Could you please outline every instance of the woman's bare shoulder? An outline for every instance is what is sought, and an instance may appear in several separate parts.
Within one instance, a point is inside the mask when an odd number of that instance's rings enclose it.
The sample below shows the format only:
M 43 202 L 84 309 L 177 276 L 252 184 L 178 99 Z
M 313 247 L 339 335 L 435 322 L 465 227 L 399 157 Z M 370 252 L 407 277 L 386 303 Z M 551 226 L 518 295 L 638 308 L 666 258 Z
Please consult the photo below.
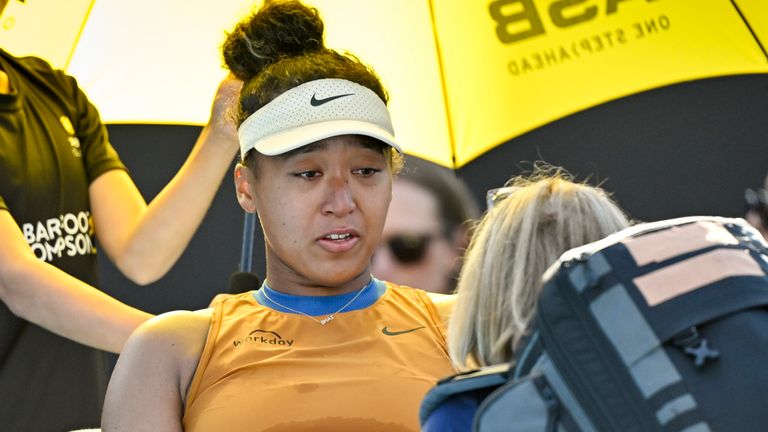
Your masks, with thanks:
M 212 317 L 212 308 L 195 311 L 175 311 L 163 313 L 152 318 L 141 325 L 130 338 L 129 343 L 139 344 L 143 349 L 152 350 L 166 350 L 177 351 L 191 345 L 197 345 L 202 337 L 204 343 Z
M 104 409 L 104 424 L 134 424 L 137 419 L 129 418 L 137 412 L 146 412 L 156 416 L 158 421 L 176 422 L 179 407 L 183 406 L 184 397 L 204 347 L 211 321 L 212 309 L 196 311 L 177 311 L 161 314 L 145 322 L 131 335 L 119 357 L 108 388 Z

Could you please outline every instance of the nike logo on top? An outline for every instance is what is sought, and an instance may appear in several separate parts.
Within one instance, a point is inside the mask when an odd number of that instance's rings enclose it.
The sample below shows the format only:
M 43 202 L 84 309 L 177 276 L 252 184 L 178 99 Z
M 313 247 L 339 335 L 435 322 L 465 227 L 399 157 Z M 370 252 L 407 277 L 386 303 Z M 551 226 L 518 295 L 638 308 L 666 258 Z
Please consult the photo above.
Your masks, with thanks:
M 404 334 L 412 332 L 421 329 L 426 327 L 422 326 L 402 331 L 393 331 L 389 330 L 387 326 L 385 326 L 381 330 L 384 335 L 391 336 L 395 336 Z
M 316 98 L 316 94 L 313 94 L 312 99 L 311 97 L 310 104 L 313 106 L 317 107 L 334 100 L 337 99 L 344 97 L 353 95 L 353 93 L 349 93 L 351 94 L 343 94 L 320 99 Z

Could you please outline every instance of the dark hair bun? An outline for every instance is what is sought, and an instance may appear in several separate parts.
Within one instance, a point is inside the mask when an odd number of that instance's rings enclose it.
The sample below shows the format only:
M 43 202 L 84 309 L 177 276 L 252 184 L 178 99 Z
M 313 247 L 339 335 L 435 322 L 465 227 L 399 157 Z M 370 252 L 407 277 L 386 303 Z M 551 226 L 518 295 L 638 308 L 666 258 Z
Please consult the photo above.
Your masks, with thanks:
M 228 34 L 223 46 L 223 55 L 225 64 L 236 77 L 244 81 L 257 75 L 268 66 L 283 58 L 297 56 L 310 52 L 324 49 L 323 40 L 324 25 L 316 9 L 306 6 L 299 1 L 268 0 L 257 12 L 238 23 L 234 30 Z

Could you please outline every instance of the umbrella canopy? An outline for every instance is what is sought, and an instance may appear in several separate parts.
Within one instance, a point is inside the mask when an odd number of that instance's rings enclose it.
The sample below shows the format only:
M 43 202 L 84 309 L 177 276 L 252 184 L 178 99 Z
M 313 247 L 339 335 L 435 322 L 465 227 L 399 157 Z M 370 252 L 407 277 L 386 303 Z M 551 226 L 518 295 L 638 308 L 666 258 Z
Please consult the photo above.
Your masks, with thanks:
M 333 49 L 352 52 L 374 67 L 390 92 L 393 120 L 399 141 L 408 153 L 457 169 L 495 146 L 559 118 L 620 97 L 678 82 L 725 75 L 768 72 L 768 4 L 763 0 L 702 0 L 695 3 L 666 0 L 545 0 L 495 0 L 475 3 L 450 0 L 307 0 L 318 8 L 326 23 L 326 44 Z M 15 55 L 36 54 L 74 75 L 100 110 L 105 121 L 113 123 L 152 123 L 203 124 L 207 119 L 209 102 L 223 74 L 219 51 L 226 30 L 260 2 L 237 0 L 136 0 L 129 2 L 114 0 L 25 1 L 12 1 L 3 16 L 0 46 Z

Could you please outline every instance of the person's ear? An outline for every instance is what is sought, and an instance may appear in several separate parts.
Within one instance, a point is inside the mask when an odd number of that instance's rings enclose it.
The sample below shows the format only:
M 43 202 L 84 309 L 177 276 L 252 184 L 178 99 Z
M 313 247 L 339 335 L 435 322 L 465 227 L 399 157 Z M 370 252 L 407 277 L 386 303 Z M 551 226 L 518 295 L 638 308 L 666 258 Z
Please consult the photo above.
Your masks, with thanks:
M 241 207 L 248 213 L 256 213 L 256 205 L 252 188 L 255 179 L 252 170 L 238 162 L 234 170 L 234 181 L 237 199 Z

